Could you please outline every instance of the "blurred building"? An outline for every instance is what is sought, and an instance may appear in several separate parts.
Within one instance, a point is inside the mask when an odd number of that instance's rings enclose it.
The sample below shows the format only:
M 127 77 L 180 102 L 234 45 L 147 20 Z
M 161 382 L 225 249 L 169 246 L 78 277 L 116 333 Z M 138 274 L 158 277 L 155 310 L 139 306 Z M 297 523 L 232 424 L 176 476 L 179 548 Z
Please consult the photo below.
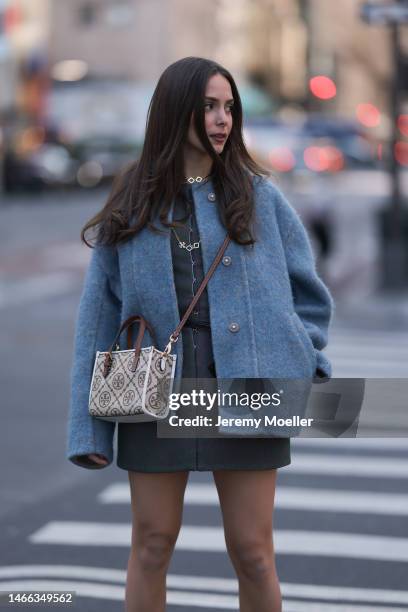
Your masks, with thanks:
M 16 94 L 17 84 L 17 64 L 9 37 L 10 21 L 11 16 L 8 11 L 7 2 L 4 0 L 0 0 L 0 81 L 1 85 L 0 90 L 0 112 L 4 114 L 9 113 L 13 106 Z
M 10 31 L 14 54 L 23 65 L 23 77 L 26 84 L 36 74 L 37 83 L 20 92 L 20 102 L 40 111 L 37 98 L 45 85 L 41 78 L 47 62 L 53 76 L 66 81 L 90 77 L 155 82 L 163 69 L 171 62 L 186 55 L 213 57 L 226 65 L 239 80 L 249 78 L 269 92 L 282 104 L 292 104 L 310 110 L 321 110 L 354 116 L 357 103 L 373 101 L 384 111 L 387 107 L 389 75 L 392 67 L 388 28 L 367 26 L 360 18 L 360 7 L 364 0 L 342 0 L 338 2 L 323 0 L 208 0 L 203 3 L 184 0 L 24 0 L 0 0 L 0 6 L 18 7 L 19 16 Z M 309 77 L 321 74 L 331 77 L 337 86 L 337 94 L 333 99 L 322 102 L 311 95 L 308 87 Z
M 10 88 L 6 80 L 7 90 L 12 90 L 14 111 L 28 116 L 35 120 L 41 121 L 45 111 L 44 100 L 49 83 L 48 74 L 47 41 L 47 34 L 49 30 L 50 0 L 5 0 L 7 20 L 7 36 L 15 67 L 15 80 L 14 87 Z
M 253 81 L 264 85 L 277 98 L 299 101 L 304 99 L 306 90 L 307 34 L 305 23 L 301 17 L 297 0 L 260 0 L 256 2 L 249 0 L 220 0 L 218 4 L 217 23 L 222 32 L 217 52 L 218 58 L 230 67 L 233 72 L 248 75 Z
M 152 81 L 156 80 L 165 66 L 181 57 L 193 54 L 207 56 L 212 54 L 217 36 L 214 19 L 216 0 L 210 0 L 204 3 L 195 3 L 185 0 L 71 0 L 67 2 L 55 0 L 51 8 L 51 25 L 49 35 L 49 55 L 52 66 L 66 59 L 80 59 L 86 63 L 90 75 L 98 77 L 114 77 L 127 79 Z
M 221 56 L 227 64 L 244 72 L 265 85 L 281 103 L 295 103 L 308 110 L 322 110 L 348 116 L 355 116 L 356 106 L 362 102 L 373 102 L 382 112 L 388 109 L 389 84 L 393 69 L 393 63 L 390 34 L 387 27 L 366 25 L 360 18 L 360 9 L 365 0 L 342 0 L 338 3 L 325 0 L 259 0 L 255 2 L 248 0 L 220 0 L 219 7 L 225 34 L 225 43 L 220 42 Z M 311 95 L 308 84 L 311 76 L 324 75 L 334 80 L 338 93 L 333 99 L 322 101 Z M 408 47 L 408 35 L 406 27 L 401 29 L 403 43 Z

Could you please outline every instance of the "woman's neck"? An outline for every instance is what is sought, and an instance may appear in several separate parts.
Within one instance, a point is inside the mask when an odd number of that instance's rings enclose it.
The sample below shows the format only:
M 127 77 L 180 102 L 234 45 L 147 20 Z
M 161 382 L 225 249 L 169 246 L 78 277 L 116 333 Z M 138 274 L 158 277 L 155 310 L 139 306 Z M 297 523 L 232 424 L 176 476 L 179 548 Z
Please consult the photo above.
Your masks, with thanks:
M 204 177 L 208 176 L 210 174 L 213 162 L 209 155 L 203 154 L 199 151 L 190 149 L 191 150 L 186 149 L 184 156 L 184 170 L 186 178 L 199 176 Z

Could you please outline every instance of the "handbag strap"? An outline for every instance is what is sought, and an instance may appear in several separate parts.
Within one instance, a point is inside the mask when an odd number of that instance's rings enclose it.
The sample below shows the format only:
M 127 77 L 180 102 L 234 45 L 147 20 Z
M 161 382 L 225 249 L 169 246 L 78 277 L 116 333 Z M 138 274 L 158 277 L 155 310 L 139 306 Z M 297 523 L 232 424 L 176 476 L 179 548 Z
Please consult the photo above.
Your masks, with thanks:
M 119 339 L 122 332 L 127 328 L 127 348 L 132 349 L 132 324 L 139 321 L 139 328 L 137 337 L 134 345 L 135 351 L 135 357 L 132 369 L 133 372 L 136 368 L 136 365 L 139 358 L 142 342 L 146 329 L 148 329 L 152 339 L 154 346 L 157 346 L 157 339 L 154 330 L 148 321 L 142 315 L 133 315 L 123 322 L 111 346 L 107 352 L 104 361 L 103 376 L 105 379 L 110 370 L 112 363 L 112 352 Z
M 139 322 L 139 329 L 137 338 L 135 344 L 135 351 L 134 368 L 139 358 L 142 341 L 146 328 L 150 333 L 154 345 L 157 346 L 156 336 L 152 327 L 148 321 L 142 315 L 133 315 L 123 322 L 111 346 L 106 355 L 105 359 L 103 376 L 106 377 L 109 371 L 112 361 L 112 352 L 122 332 L 128 327 L 127 341 L 129 349 L 131 347 L 131 326 L 135 321 Z M 182 329 L 219 263 L 230 241 L 230 237 L 227 234 L 209 269 L 180 322 L 169 338 L 169 342 L 163 352 L 163 356 L 170 354 L 172 346 L 177 341 Z
M 122 323 L 120 328 L 109 350 L 110 353 L 117 343 L 120 336 L 125 329 L 128 328 L 127 339 L 127 347 L 128 349 L 132 348 L 132 332 L 131 327 L 134 322 L 139 322 L 139 327 L 138 340 L 139 338 L 140 334 L 143 338 L 144 332 L 147 328 L 151 336 L 154 345 L 157 346 L 157 341 L 155 333 L 153 328 L 149 322 L 141 315 L 132 315 Z M 140 333 L 143 328 L 143 334 Z

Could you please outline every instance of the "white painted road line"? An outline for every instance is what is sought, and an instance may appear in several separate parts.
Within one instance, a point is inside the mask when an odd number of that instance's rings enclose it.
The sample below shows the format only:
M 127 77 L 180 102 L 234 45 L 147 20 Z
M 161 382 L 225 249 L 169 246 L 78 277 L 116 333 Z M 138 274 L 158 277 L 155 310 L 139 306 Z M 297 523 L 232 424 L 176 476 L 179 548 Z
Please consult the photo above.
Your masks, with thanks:
M 366 535 L 355 533 L 326 532 L 294 530 L 276 530 L 274 536 L 275 551 L 280 554 L 319 556 L 404 562 L 408 562 L 408 538 Z M 51 521 L 28 537 L 29 541 L 34 544 L 60 544 L 76 546 L 124 546 L 129 547 L 131 540 L 131 524 L 63 521 Z M 223 528 L 213 527 L 183 526 L 181 530 L 175 548 L 179 550 L 217 552 L 226 552 Z
M 355 438 L 351 437 L 346 437 L 334 438 L 330 437 L 314 438 L 298 437 L 292 441 L 292 455 L 297 453 L 297 449 L 305 448 L 312 449 L 315 447 L 327 449 L 331 451 L 335 451 L 345 449 L 352 449 L 356 451 L 365 450 L 377 451 L 382 450 L 386 450 L 407 451 L 407 460 L 408 458 L 408 438 L 389 438 L 359 437 Z
M 307 487 L 277 487 L 275 507 L 280 508 L 324 512 L 344 512 L 383 515 L 408 516 L 408 495 L 388 493 L 384 494 L 360 491 L 340 490 L 325 490 Z
M 287 601 L 285 602 L 284 612 L 393 612 L 406 612 L 406 608 L 394 607 L 391 610 L 389 607 L 375 606 L 373 609 L 372 605 L 366 606 L 355 605 L 348 603 L 344 605 L 342 604 L 333 604 L 314 602 L 303 602 Z
M 4 592 L 17 591 L 42 591 L 53 592 L 57 591 L 70 592 L 75 592 L 77 597 L 83 597 L 115 601 L 124 601 L 125 593 L 125 587 L 120 585 L 104 584 L 79 581 L 36 579 L 27 579 L 25 580 L 11 580 L 0 583 L 0 590 Z M 167 604 L 192 607 L 199 607 L 236 610 L 239 604 L 238 596 L 215 593 L 180 591 L 168 589 L 166 595 Z M 288 596 L 285 592 L 285 585 L 281 585 L 285 612 L 374 612 L 390 612 L 391 608 L 380 606 L 364 605 L 345 603 L 337 603 L 306 601 L 295 601 L 287 598 Z M 393 611 L 402 612 L 407 608 L 391 607 Z M 346 600 L 351 599 L 358 600 L 356 597 L 345 597 Z M 374 603 L 379 603 L 379 599 L 373 599 Z M 392 598 L 387 604 L 395 603 Z M 370 594 L 375 595 L 375 590 Z
M 281 583 L 281 589 L 284 597 L 294 597 L 306 599 L 335 600 L 395 605 L 408 605 L 408 591 L 320 585 Z M 49 578 L 74 579 L 85 581 L 107 582 L 125 584 L 126 578 L 126 571 L 108 568 L 65 565 L 16 565 L 0 567 L 0 591 L 2 586 L 1 580 L 7 579 L 36 578 Z M 238 580 L 234 578 L 219 578 L 219 577 L 170 574 L 167 578 L 167 586 L 174 589 L 183 588 L 191 590 L 209 590 L 227 593 L 238 593 Z
M 1 591 L 45 591 L 49 592 L 62 591 L 66 592 L 75 591 L 78 596 L 106 600 L 124 601 L 125 593 L 125 586 L 97 584 L 98 583 L 43 580 L 25 580 L 21 581 L 10 581 L 0 584 Z M 215 594 L 198 592 L 190 592 L 174 591 L 168 590 L 166 596 L 168 605 L 178 605 L 190 607 L 209 608 L 236 610 L 239 604 L 238 597 L 234 595 Z
M 390 340 L 386 344 L 384 343 L 372 342 L 373 346 L 369 345 L 363 346 L 356 345 L 351 339 L 348 343 L 339 343 L 333 342 L 327 352 L 330 353 L 338 358 L 344 358 L 344 359 L 356 357 L 370 361 L 377 361 L 375 353 L 376 349 L 381 350 L 381 358 L 388 357 L 395 360 L 399 357 L 406 357 L 408 354 L 408 344 L 393 345 Z
M 383 457 L 371 457 L 355 455 L 349 455 L 345 456 L 321 454 L 304 453 L 304 454 L 297 453 L 292 458 L 292 464 L 283 468 L 285 474 L 306 474 L 340 476 L 373 478 L 376 479 L 383 477 L 390 479 L 396 478 L 404 479 L 408 478 L 408 460 L 404 459 Z
M 64 272 L 57 272 L 59 273 L 48 274 L 23 280 L 11 285 L 0 284 L 0 308 L 8 307 L 38 300 L 42 300 L 51 297 L 69 292 L 76 288 L 78 284 L 77 278 L 74 273 Z
M 279 486 L 276 490 L 275 509 L 291 509 L 324 512 L 344 512 L 385 515 L 408 516 L 408 495 L 389 493 L 381 493 L 332 489 L 324 489 L 305 487 L 291 487 Z M 219 506 L 219 501 L 217 491 L 214 484 L 200 483 L 191 483 L 187 485 L 184 499 L 186 504 L 193 505 L 202 505 Z M 101 492 L 98 497 L 99 501 L 104 504 L 130 504 L 130 492 L 128 483 L 114 483 Z
M 79 581 L 28 579 L 26 580 L 11 580 L 0 583 L 0 591 L 44 591 L 48 592 L 63 591 L 75 591 L 78 597 L 87 597 L 106 600 L 124 600 L 125 592 L 125 586 L 109 585 L 86 582 Z
M 284 474 L 306 474 L 357 477 L 373 478 L 377 480 L 382 477 L 389 479 L 408 479 L 408 458 L 399 458 L 357 455 L 343 455 L 323 453 L 303 453 L 296 449 L 292 455 L 292 463 L 282 469 Z M 103 495 L 100 499 L 103 501 Z
M 328 346 L 333 345 L 339 345 L 343 344 L 349 346 L 360 346 L 370 342 L 374 344 L 380 344 L 378 343 L 388 344 L 392 346 L 402 346 L 408 342 L 408 334 L 402 331 L 382 330 L 378 331 L 374 330 L 364 330 L 360 329 L 352 330 L 348 328 L 333 327 L 329 333 L 329 342 Z
M 384 360 L 377 358 L 369 359 L 359 356 L 339 357 L 332 352 L 329 356 L 333 364 L 333 368 L 337 370 L 341 369 L 349 371 L 348 375 L 333 374 L 333 378 L 407 378 L 408 374 L 408 367 L 406 364 L 407 355 L 404 359 L 405 363 L 401 363 L 401 359 L 388 359 Z M 355 368 L 359 368 L 366 373 L 355 372 Z

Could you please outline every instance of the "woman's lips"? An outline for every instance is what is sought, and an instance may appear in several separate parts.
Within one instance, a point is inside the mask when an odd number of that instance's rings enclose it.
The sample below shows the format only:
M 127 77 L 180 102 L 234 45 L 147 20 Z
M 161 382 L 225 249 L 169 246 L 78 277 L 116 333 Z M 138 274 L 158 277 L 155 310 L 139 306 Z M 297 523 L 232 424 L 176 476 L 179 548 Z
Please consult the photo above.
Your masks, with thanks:
M 216 141 L 216 142 L 221 143 L 222 143 L 226 140 L 226 136 L 224 135 L 213 135 L 210 137 Z

